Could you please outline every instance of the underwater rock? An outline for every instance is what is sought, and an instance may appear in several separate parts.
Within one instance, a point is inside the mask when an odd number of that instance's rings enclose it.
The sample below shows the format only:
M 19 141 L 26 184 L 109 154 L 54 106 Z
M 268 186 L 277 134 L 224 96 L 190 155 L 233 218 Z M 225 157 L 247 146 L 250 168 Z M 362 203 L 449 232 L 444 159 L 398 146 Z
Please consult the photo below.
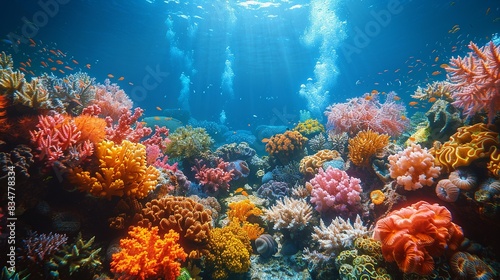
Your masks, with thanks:
M 162 112 L 164 115 L 178 120 L 182 122 L 183 123 L 188 123 L 188 122 L 191 117 L 190 112 L 186 110 L 176 109 L 163 109 Z
M 277 253 L 278 249 L 278 245 L 274 238 L 271 235 L 267 234 L 261 234 L 255 241 L 255 243 L 256 249 L 260 256 L 264 258 L 268 258 Z
M 460 117 L 460 114 L 458 110 L 448 102 L 444 100 L 437 100 L 425 115 L 426 115 L 429 125 L 430 134 L 427 140 L 429 142 L 438 141 L 443 142 L 449 140 L 449 137 L 457 131 L 457 129 L 463 125 L 463 121 Z
M 156 125 L 160 127 L 164 126 L 168 128 L 170 132 L 174 132 L 177 128 L 183 126 L 183 123 L 179 120 L 174 118 L 163 116 L 155 116 L 151 117 L 146 117 L 142 119 L 142 121 L 146 127 L 154 128 Z

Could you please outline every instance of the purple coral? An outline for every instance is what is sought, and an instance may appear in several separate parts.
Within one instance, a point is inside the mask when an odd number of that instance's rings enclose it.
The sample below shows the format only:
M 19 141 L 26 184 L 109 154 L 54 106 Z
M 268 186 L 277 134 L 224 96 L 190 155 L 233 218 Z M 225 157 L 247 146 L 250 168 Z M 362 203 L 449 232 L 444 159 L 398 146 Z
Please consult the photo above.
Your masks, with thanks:
M 257 196 L 263 198 L 267 199 L 269 201 L 271 205 L 275 204 L 277 200 L 279 200 L 284 197 L 286 197 L 290 195 L 290 189 L 287 183 L 273 180 L 270 180 L 270 181 L 261 185 L 257 191 Z
M 29 260 L 34 263 L 38 263 L 43 264 L 43 262 L 48 261 L 52 255 L 58 251 L 62 246 L 66 244 L 68 237 L 64 234 L 53 233 L 45 234 L 40 234 L 33 232 L 27 238 L 22 241 L 22 246 L 21 250 L 23 258 Z
M 313 179 L 306 183 L 307 188 L 311 190 L 311 203 L 316 205 L 315 209 L 319 212 L 323 213 L 331 211 L 342 216 L 347 217 L 359 212 L 361 206 L 360 202 L 361 200 L 360 193 L 362 192 L 362 188 L 360 184 L 360 179 L 348 176 L 346 172 L 336 168 L 328 167 L 325 172 L 321 167 Z

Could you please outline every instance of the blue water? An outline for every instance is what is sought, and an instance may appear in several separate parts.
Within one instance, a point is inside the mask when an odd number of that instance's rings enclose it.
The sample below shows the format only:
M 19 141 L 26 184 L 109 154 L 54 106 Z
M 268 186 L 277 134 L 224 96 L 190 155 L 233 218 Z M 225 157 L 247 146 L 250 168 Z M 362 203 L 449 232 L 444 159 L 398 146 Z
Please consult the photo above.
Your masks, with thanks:
M 227 114 L 226 124 L 233 129 L 261 124 L 292 125 L 298 121 L 298 110 L 310 109 L 315 117 L 321 117 L 327 105 L 361 95 L 374 89 L 381 91 L 396 91 L 406 103 L 412 100 L 408 97 L 417 87 L 431 81 L 444 79 L 444 74 L 432 76 L 433 71 L 445 72 L 438 67 L 452 56 L 465 55 L 470 40 L 482 45 L 500 30 L 499 1 L 326 1 L 252 1 L 117 1 L 71 0 L 59 5 L 59 9 L 32 37 L 38 44 L 34 48 L 22 43 L 14 54 L 16 63 L 30 59 L 39 61 L 45 58 L 43 46 L 54 47 L 67 54 L 65 64 L 71 65 L 75 71 L 81 68 L 102 83 L 108 74 L 132 97 L 135 105 L 146 109 L 146 116 L 163 115 L 158 109 L 177 108 L 189 110 L 192 117 L 201 120 L 219 121 L 221 110 Z M 22 34 L 23 17 L 31 21 L 41 8 L 36 1 L 4 1 L 1 17 L 0 33 L 4 39 L 11 33 Z M 302 84 L 307 85 L 308 78 L 313 79 L 311 92 L 316 91 L 309 99 L 300 94 Z M 50 69 L 44 68 L 38 62 L 32 68 L 37 75 Z M 12 52 L 12 45 L 2 41 L 0 48 Z M 160 74 L 155 79 L 144 81 L 152 71 Z M 359 30 L 368 34 L 360 45 Z M 461 29 L 453 34 L 449 32 L 456 24 Z M 317 62 L 326 67 L 318 70 L 314 73 Z M 314 12 L 314 2 L 324 10 Z M 306 36 L 316 37 L 312 42 L 306 42 Z M 70 58 L 78 61 L 79 65 L 71 64 Z M 327 92 L 325 99 L 314 101 Z M 83 66 L 91 63 L 90 70 Z

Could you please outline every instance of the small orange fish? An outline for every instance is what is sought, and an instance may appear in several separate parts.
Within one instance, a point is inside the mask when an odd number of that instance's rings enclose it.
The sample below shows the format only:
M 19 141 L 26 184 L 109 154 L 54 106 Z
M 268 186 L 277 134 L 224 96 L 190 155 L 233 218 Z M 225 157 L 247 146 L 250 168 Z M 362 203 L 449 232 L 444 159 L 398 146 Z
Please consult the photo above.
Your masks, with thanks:
M 32 47 L 36 46 L 36 42 L 31 38 L 29 38 L 29 40 L 31 44 L 30 46 L 34 46 Z
M 418 105 L 418 102 L 414 101 L 412 101 L 408 103 L 410 106 L 414 106 Z
M 19 63 L 24 67 L 26 67 L 26 64 L 23 62 Z
M 110 74 L 108 74 L 107 77 L 110 78 L 114 78 L 114 75 Z
M 155 120 L 159 121 L 160 119 L 160 117 L 159 116 L 155 116 L 154 119 Z
M 65 74 L 65 72 L 61 69 L 59 69 L 59 71 L 60 73 Z
M 60 65 L 64 64 L 64 62 L 60 60 L 56 60 L 56 63 Z
M 53 67 L 49 70 L 54 71 L 58 70 L 57 69 L 56 67 Z
M 66 65 L 67 66 L 63 67 L 71 71 L 74 69 Z
M 46 59 L 50 62 L 54 62 L 54 60 L 50 58 Z
M 19 71 L 20 70 L 23 72 L 27 72 L 25 68 L 21 67 L 19 67 Z
M 268 138 L 264 138 L 260 141 L 263 143 L 267 143 L 271 140 Z
M 397 68 L 394 72 L 396 73 L 400 71 L 399 67 L 398 70 Z
M 31 70 L 30 69 L 29 73 L 34 76 L 35 76 L 34 72 Z
M 162 111 L 162 108 L 158 106 L 157 105 L 156 110 L 161 111 Z
M 30 61 L 26 61 L 26 65 L 29 67 L 31 67 L 31 65 Z
M 432 103 L 436 101 L 437 99 L 434 97 L 432 97 L 428 99 L 429 100 L 427 101 Z
M 378 94 L 379 93 L 378 90 L 375 89 L 371 91 L 371 94 Z
M 42 61 L 40 62 L 42 66 L 47 67 L 48 66 L 46 62 Z
M 75 64 L 79 64 L 78 61 L 77 61 L 74 59 L 71 61 Z
M 245 196 L 248 196 L 248 193 L 246 191 L 242 191 L 241 194 Z
M 364 96 L 364 99 L 368 101 L 372 100 L 373 98 L 373 96 L 372 95 L 368 95 L 368 94 Z
M 401 120 L 405 121 L 406 119 L 407 121 L 407 117 L 405 115 L 401 115 Z
M 441 72 L 439 71 L 435 71 L 431 73 L 433 74 L 431 75 L 436 76 L 441 74 Z
M 62 51 L 58 49 L 57 52 L 64 57 L 67 55 L 62 52 Z
M 124 77 L 122 76 L 118 78 L 119 81 L 123 81 L 124 79 Z
M 240 187 L 238 188 L 234 191 L 235 195 L 236 193 L 240 193 L 240 192 L 244 191 L 244 188 Z
M 444 63 L 440 65 L 441 66 L 439 67 L 444 69 L 449 67 L 449 65 L 445 63 Z
M 438 55 L 434 60 L 434 62 L 437 62 L 439 59 Z
M 398 96 L 394 96 L 393 100 L 394 99 L 396 101 L 398 101 L 402 99 Z
M 488 15 L 491 9 L 490 8 L 489 6 L 486 11 L 485 15 Z
M 91 68 L 91 65 L 90 64 L 86 64 L 86 66 L 85 67 L 89 69 Z
M 54 50 L 49 50 L 49 52 L 57 56 L 59 56 L 57 52 Z

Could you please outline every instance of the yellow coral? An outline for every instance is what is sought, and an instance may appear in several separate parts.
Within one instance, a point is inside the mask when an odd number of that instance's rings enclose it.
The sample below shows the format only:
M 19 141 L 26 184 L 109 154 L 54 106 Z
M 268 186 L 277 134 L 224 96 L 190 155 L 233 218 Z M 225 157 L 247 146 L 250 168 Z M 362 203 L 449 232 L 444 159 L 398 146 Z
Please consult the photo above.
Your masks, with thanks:
M 89 191 L 93 196 L 105 197 L 109 199 L 114 196 L 127 196 L 135 198 L 142 198 L 155 188 L 160 172 L 152 166 L 146 166 L 146 147 L 141 144 L 135 143 L 125 140 L 119 146 L 113 142 L 105 140 L 97 144 L 96 155 L 99 161 L 99 166 L 96 172 L 85 171 L 80 167 L 76 167 L 70 170 L 69 177 L 70 182 L 74 184 L 82 191 Z
M 277 159 L 282 165 L 286 164 L 302 153 L 307 140 L 309 140 L 297 131 L 287 131 L 282 134 L 276 134 L 270 138 L 266 145 L 266 150 L 272 158 Z
M 211 231 L 210 240 L 208 248 L 209 251 L 206 256 L 205 261 L 206 267 L 211 273 L 212 279 L 227 279 L 232 273 L 243 273 L 248 271 L 250 267 L 250 256 L 252 252 L 252 249 L 250 241 L 246 233 L 235 223 L 230 223 L 229 225 L 223 228 L 216 228 Z
M 230 221 L 232 221 L 236 219 L 241 222 L 247 221 L 247 218 L 252 215 L 258 216 L 262 215 L 263 212 L 252 203 L 249 199 L 245 199 L 237 202 L 233 202 L 228 205 L 230 209 L 229 209 L 227 214 Z
M 243 222 L 242 229 L 242 230 L 246 232 L 250 240 L 254 240 L 258 238 L 260 235 L 264 233 L 264 229 L 257 224 L 255 223 Z
M 500 176 L 500 148 L 496 147 L 494 147 L 494 151 L 492 152 L 490 156 L 490 160 L 487 165 L 487 167 L 489 171 L 494 177 L 499 178 Z
M 308 119 L 303 122 L 299 122 L 295 128 L 294 129 L 294 130 L 299 132 L 303 135 L 308 136 L 308 137 L 318 133 L 325 132 L 325 129 L 323 125 L 316 119 Z
M 432 149 L 430 151 L 435 157 L 436 164 L 442 167 L 446 172 L 450 172 L 461 166 L 468 166 L 474 161 L 481 158 L 488 158 L 492 155 L 497 157 L 494 152 L 498 149 L 500 142 L 498 138 L 498 133 L 488 128 L 486 124 L 480 123 L 474 125 L 461 127 L 455 134 L 450 137 L 450 140 L 441 145 L 437 145 Z M 493 166 L 494 162 L 490 165 Z
M 378 205 L 382 204 L 384 202 L 385 198 L 385 194 L 380 190 L 375 190 L 370 193 L 370 198 L 373 204 Z
M 348 147 L 349 151 L 349 158 L 355 165 L 365 167 L 369 166 L 371 163 L 371 158 L 378 153 L 382 151 L 389 142 L 389 135 L 385 134 L 380 134 L 376 132 L 369 130 L 359 132 L 353 139 L 349 139 L 349 143 Z
M 309 156 L 305 156 L 300 162 L 299 170 L 302 174 L 314 176 L 317 172 L 320 167 L 322 167 L 325 162 L 335 159 L 340 157 L 340 152 L 333 150 L 325 150 L 327 149 L 318 151 L 316 154 Z

